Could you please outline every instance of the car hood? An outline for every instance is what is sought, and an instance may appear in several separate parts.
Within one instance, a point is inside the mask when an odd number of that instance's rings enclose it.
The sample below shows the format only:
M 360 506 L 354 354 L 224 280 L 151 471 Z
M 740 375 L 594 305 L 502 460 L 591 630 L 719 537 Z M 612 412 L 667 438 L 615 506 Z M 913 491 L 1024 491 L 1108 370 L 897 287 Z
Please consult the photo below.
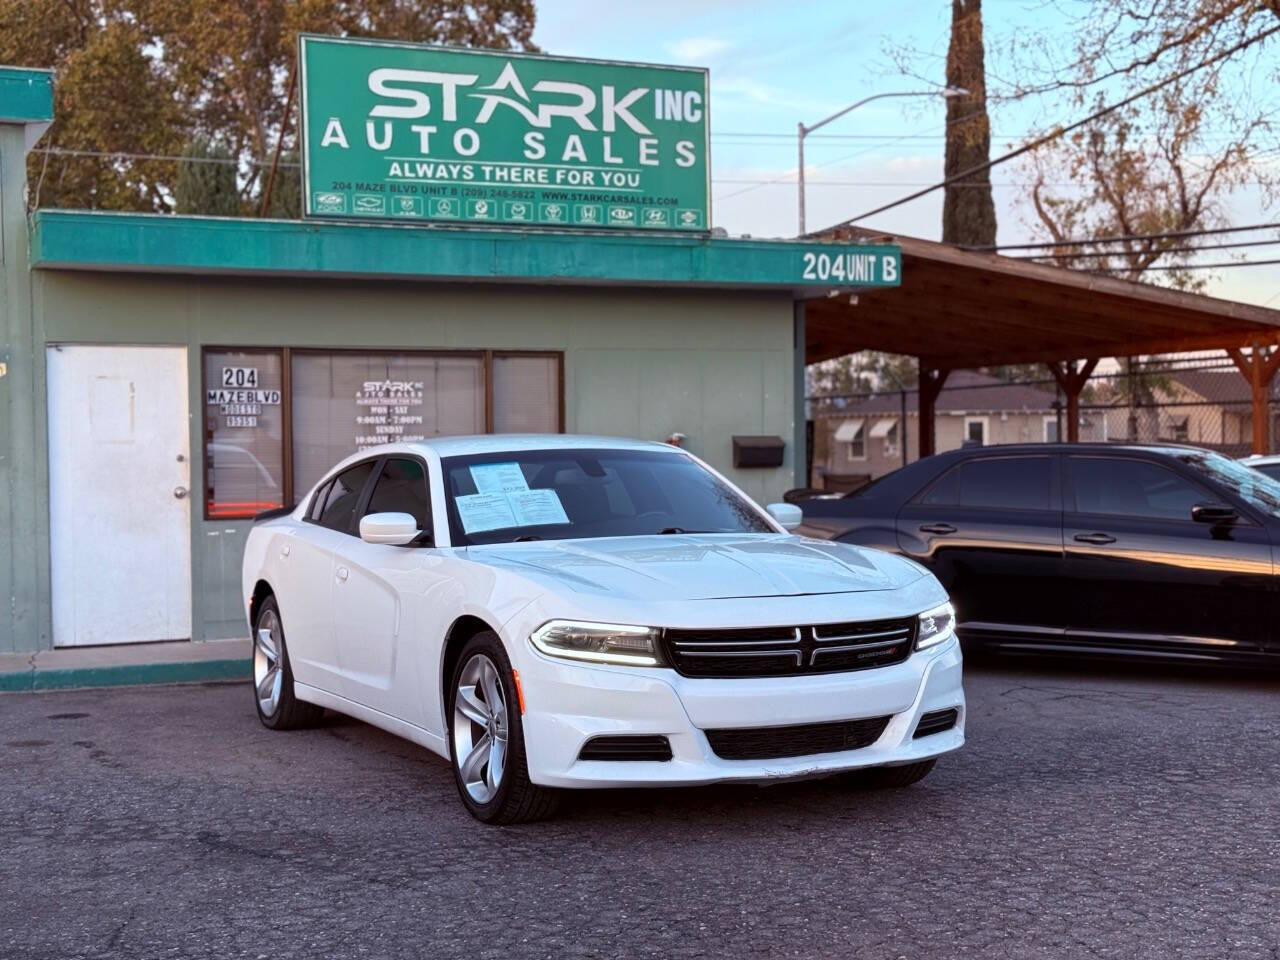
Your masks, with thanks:
M 831 594 L 896 589 L 924 575 L 919 566 L 893 555 L 847 545 L 785 535 L 734 535 L 676 535 L 500 544 L 468 548 L 468 559 L 530 577 L 553 588 L 634 600 L 667 601 Z

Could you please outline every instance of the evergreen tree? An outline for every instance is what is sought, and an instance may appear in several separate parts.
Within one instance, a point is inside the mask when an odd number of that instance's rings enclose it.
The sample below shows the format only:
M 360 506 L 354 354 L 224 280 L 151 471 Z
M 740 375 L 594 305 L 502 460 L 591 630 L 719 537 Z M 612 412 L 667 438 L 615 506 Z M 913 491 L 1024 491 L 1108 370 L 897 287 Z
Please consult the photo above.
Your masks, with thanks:
M 179 163 L 174 198 L 175 213 L 214 216 L 236 216 L 241 212 L 234 160 L 226 149 L 199 138 L 184 149 Z

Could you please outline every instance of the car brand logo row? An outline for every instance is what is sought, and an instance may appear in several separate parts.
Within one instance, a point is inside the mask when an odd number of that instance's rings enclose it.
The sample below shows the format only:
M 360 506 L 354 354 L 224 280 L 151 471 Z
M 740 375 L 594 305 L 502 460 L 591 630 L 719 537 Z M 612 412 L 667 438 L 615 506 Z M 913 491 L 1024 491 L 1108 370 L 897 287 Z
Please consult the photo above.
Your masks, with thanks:
M 317 215 L 390 217 L 520 224 L 619 227 L 698 230 L 704 227 L 702 210 L 609 203 L 576 203 L 572 202 L 394 195 L 355 192 L 317 191 L 312 194 L 312 214 Z

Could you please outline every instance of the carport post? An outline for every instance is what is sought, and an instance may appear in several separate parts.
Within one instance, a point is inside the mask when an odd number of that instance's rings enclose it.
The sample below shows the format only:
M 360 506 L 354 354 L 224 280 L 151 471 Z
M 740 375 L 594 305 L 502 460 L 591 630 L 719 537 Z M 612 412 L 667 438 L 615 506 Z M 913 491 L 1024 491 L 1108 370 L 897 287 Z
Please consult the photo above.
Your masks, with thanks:
M 1065 363 L 1058 361 L 1050 362 L 1046 365 L 1066 397 L 1067 429 L 1067 443 L 1079 443 L 1079 395 L 1098 362 L 1098 358 L 1085 359 L 1082 366 L 1077 367 L 1075 359 Z
M 930 368 L 923 358 L 917 358 L 919 369 L 918 459 L 930 456 L 935 452 L 935 402 L 950 372 L 947 368 Z M 904 431 L 903 441 L 905 445 L 906 437 Z
M 1227 352 L 1241 373 L 1250 383 L 1252 398 L 1252 450 L 1254 454 L 1266 454 L 1270 452 L 1269 421 L 1269 386 L 1280 364 L 1280 351 L 1273 347 L 1267 353 L 1258 340 L 1254 340 L 1248 358 L 1240 348 L 1227 348 Z

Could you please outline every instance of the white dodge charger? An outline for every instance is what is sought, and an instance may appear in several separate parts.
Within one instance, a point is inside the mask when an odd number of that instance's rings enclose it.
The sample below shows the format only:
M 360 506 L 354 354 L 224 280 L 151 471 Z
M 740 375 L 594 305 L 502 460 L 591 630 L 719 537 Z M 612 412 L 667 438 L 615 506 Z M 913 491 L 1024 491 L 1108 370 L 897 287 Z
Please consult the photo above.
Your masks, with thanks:
M 242 576 L 254 646 L 254 699 L 263 724 L 277 730 L 312 724 L 326 707 L 362 719 L 450 758 L 462 802 L 480 821 L 509 824 L 549 814 L 559 788 L 681 785 L 810 777 L 869 767 L 865 780 L 901 787 L 925 777 L 939 755 L 962 746 L 964 717 L 961 657 L 948 598 L 936 579 L 911 561 L 881 552 L 792 536 L 800 511 L 787 503 L 761 509 L 722 476 L 683 450 L 662 444 L 558 435 L 458 437 L 369 449 L 340 463 L 292 509 L 259 517 L 247 541 Z

